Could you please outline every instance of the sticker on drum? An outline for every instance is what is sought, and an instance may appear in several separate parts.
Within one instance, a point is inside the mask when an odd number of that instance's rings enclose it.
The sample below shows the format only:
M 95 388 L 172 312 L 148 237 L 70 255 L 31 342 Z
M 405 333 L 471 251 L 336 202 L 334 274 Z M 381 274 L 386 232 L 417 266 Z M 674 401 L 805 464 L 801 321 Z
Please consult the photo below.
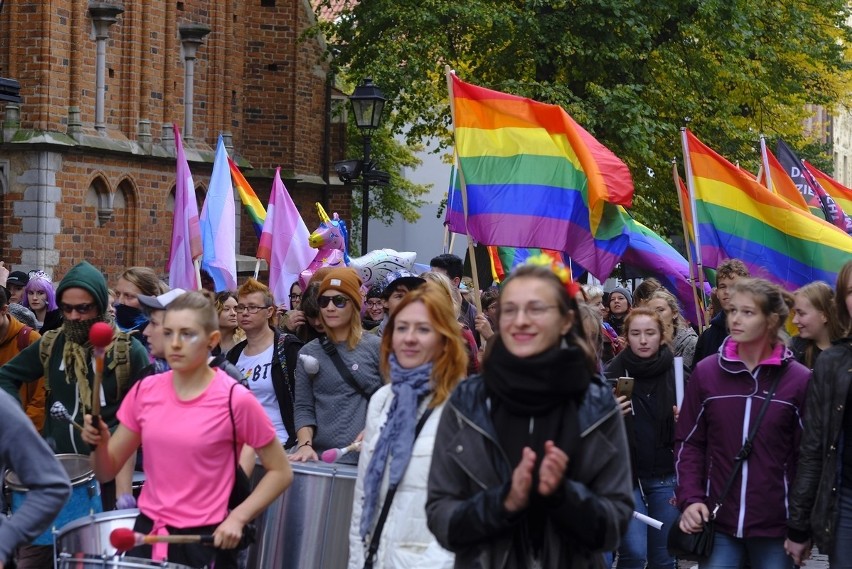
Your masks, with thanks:
M 58 569 L 192 569 L 190 566 L 162 561 L 163 562 L 159 562 L 141 558 L 129 557 L 105 557 L 96 555 L 82 554 L 73 556 L 66 554 L 61 554 L 57 561 L 57 565 Z
M 58 555 L 76 555 L 87 554 L 110 557 L 117 553 L 116 549 L 110 544 L 110 533 L 116 529 L 132 529 L 139 512 L 138 508 L 100 513 L 78 519 L 69 523 L 58 530 L 56 534 L 55 548 Z
M 61 454 L 55 456 L 65 470 L 72 485 L 72 493 L 69 500 L 53 522 L 53 526 L 30 543 L 37 545 L 53 545 L 53 529 L 63 526 L 76 519 L 103 511 L 99 485 L 94 476 L 88 456 L 72 454 Z M 9 471 L 6 476 L 6 483 L 11 493 L 11 509 L 14 514 L 24 503 L 28 490 L 13 471 Z

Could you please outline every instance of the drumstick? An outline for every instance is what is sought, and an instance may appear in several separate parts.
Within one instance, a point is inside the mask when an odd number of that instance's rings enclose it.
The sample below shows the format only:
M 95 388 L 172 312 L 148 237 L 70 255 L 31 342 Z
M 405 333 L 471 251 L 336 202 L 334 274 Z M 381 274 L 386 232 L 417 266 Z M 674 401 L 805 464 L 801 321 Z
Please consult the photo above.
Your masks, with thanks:
M 92 411 L 92 423 L 98 431 L 100 427 L 100 395 L 102 380 L 106 347 L 112 342 L 114 331 L 110 325 L 104 322 L 97 322 L 92 325 L 89 334 L 89 341 L 94 348 L 93 353 L 95 361 L 94 377 L 91 407 Z
M 214 535 L 147 535 L 128 528 L 116 528 L 110 534 L 110 543 L 119 552 L 127 551 L 137 546 L 157 543 L 184 544 L 192 543 L 213 544 L 214 540 Z
M 53 418 L 59 420 L 66 422 L 81 432 L 83 431 L 83 427 L 74 421 L 67 409 L 61 402 L 54 402 L 50 410 L 50 413 Z

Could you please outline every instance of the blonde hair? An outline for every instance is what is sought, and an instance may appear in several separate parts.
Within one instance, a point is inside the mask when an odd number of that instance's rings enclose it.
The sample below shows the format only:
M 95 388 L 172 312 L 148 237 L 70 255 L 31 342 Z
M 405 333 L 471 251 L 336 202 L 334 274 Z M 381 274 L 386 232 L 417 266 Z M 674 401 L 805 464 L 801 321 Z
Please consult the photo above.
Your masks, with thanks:
M 204 330 L 208 334 L 219 330 L 217 313 L 213 304 L 207 296 L 198 291 L 191 291 L 180 295 L 167 305 L 166 312 L 171 312 L 183 310 L 191 310 L 195 312 L 198 318 L 198 322 Z
M 168 291 L 168 287 L 165 284 L 158 276 L 156 272 L 148 267 L 134 266 L 126 269 L 119 277 L 119 279 L 124 279 L 132 284 L 141 291 L 141 294 L 149 296 L 158 296 Z
M 733 286 L 731 294 L 750 294 L 761 311 L 770 321 L 770 343 L 774 344 L 778 339 L 778 334 L 787 318 L 794 303 L 793 296 L 779 286 L 764 279 L 758 278 L 739 279 Z
M 454 312 L 457 318 L 460 316 L 462 301 L 461 293 L 459 291 L 445 274 L 433 271 L 427 271 L 418 276 L 420 277 L 437 284 L 445 289 L 446 293 L 450 298 L 453 304 Z
M 825 281 L 815 281 L 805 285 L 794 292 L 793 297 L 801 296 L 810 302 L 814 309 L 823 314 L 826 319 L 826 326 L 830 341 L 834 341 L 844 336 L 844 332 L 839 315 L 835 308 L 835 292 Z M 808 339 L 804 353 L 805 364 L 812 369 L 816 356 L 816 343 Z
M 390 367 L 389 358 L 393 350 L 392 346 L 396 317 L 407 306 L 419 302 L 425 306 L 433 329 L 441 336 L 443 347 L 434 359 L 431 375 L 432 386 L 434 395 L 430 405 L 434 407 L 446 401 L 454 388 L 465 375 L 468 364 L 468 355 L 456 320 L 446 300 L 445 293 L 436 282 L 428 282 L 405 295 L 389 318 L 388 324 L 382 337 L 380 364 L 380 371 L 385 379 L 390 379 Z

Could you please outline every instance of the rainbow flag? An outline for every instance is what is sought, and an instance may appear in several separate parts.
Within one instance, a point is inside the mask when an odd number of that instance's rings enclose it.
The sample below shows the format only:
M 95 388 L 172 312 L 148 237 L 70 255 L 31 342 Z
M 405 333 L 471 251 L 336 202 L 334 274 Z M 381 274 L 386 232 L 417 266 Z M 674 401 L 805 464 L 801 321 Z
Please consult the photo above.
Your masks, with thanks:
M 805 160 L 802 160 L 803 165 L 829 195 L 831 195 L 842 209 L 848 214 L 852 213 L 852 190 L 844 186 Z
M 803 211 L 809 211 L 809 205 L 785 169 L 773 153 L 766 146 L 765 139 L 761 136 L 761 147 L 762 161 L 763 165 L 758 176 L 758 182 L 763 185 L 793 206 Z
M 803 159 L 802 164 L 805 169 L 815 180 L 825 193 L 832 197 L 834 201 L 847 216 L 852 215 L 852 190 L 844 186 Z
M 753 275 L 764 277 L 792 291 L 815 279 L 833 283 L 841 266 L 852 257 L 852 238 L 836 227 L 796 208 L 740 172 L 736 167 L 701 142 L 689 130 L 684 130 L 683 139 L 685 158 L 689 163 L 694 181 L 695 200 L 702 259 L 705 266 L 716 267 L 724 258 L 739 258 L 748 266 Z
M 561 263 L 570 269 L 570 260 L 561 252 L 537 248 L 524 248 L 508 247 L 488 246 L 487 248 L 492 267 L 492 276 L 496 282 L 501 283 L 516 266 L 524 263 L 531 257 L 542 255 L 546 255 L 556 261 Z
M 266 217 L 266 211 L 256 194 L 239 169 L 235 162 L 229 156 L 228 163 L 232 178 L 237 189 L 242 203 L 251 220 L 258 239 L 260 239 Z
M 628 243 L 623 226 L 612 222 L 617 216 L 607 215 L 614 204 L 631 205 L 633 185 L 627 166 L 581 127 L 560 107 L 470 85 L 451 75 L 451 100 L 460 177 L 467 193 L 467 217 L 459 195 L 449 195 L 447 221 L 451 231 L 469 234 L 481 244 L 528 248 L 542 248 L 565 252 L 599 279 L 606 279 L 619 260 Z

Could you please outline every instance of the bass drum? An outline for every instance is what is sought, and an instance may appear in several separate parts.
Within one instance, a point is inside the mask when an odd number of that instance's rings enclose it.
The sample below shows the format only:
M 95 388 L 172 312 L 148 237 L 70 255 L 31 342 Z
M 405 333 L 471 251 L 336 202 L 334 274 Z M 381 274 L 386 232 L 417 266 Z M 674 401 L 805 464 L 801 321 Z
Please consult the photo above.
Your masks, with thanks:
M 139 509 L 128 509 L 95 514 L 70 522 L 58 530 L 55 541 L 55 550 L 58 558 L 73 556 L 77 557 L 85 554 L 103 557 L 110 557 L 116 555 L 117 551 L 110 543 L 110 535 L 113 530 L 121 528 L 126 529 L 133 529 L 135 521 L 139 513 Z M 84 564 L 80 567 L 89 567 Z
M 93 555 L 85 555 L 81 554 L 76 556 L 61 556 L 58 560 L 57 565 L 58 569 L 166 569 L 192 569 L 191 567 L 181 564 L 165 562 L 158 562 L 145 559 L 129 557 L 113 557 L 109 558 Z
M 313 569 L 343 569 L 347 566 L 349 542 L 348 535 L 352 510 L 357 469 L 355 465 L 315 463 L 291 463 L 294 476 L 293 484 L 267 508 L 257 519 L 257 540 L 248 550 L 248 568 L 265 569 L 275 567 L 309 567 Z M 256 484 L 265 471 L 258 463 L 252 480 Z

